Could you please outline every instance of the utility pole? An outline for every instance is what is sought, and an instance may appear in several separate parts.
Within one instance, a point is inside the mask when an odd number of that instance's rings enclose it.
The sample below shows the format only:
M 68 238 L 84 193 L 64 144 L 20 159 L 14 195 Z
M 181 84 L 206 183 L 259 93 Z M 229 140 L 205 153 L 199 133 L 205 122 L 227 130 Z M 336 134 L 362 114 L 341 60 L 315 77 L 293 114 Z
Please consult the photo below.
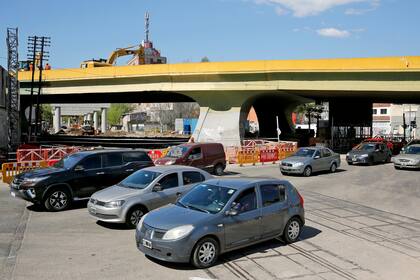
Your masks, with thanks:
M 407 127 L 405 117 L 405 112 L 403 112 L 403 139 L 405 143 L 406 139 L 406 129 Z
M 45 51 L 45 47 L 50 47 L 50 37 L 46 37 L 42 36 L 41 37 L 35 36 L 29 36 L 28 39 L 28 59 L 32 65 L 31 87 L 30 96 L 29 124 L 28 131 L 28 141 L 32 140 L 31 139 L 32 133 L 32 114 L 34 102 L 33 98 L 35 86 L 35 72 L 38 67 L 39 73 L 36 99 L 35 120 L 35 125 L 34 136 L 38 135 L 38 125 L 40 118 L 40 107 L 39 98 L 41 91 L 42 78 L 43 62 L 48 60 L 49 56 L 49 52 Z
M 19 93 L 18 72 L 19 68 L 18 49 L 18 28 L 7 28 L 7 37 L 8 63 L 8 75 L 9 79 L 8 88 L 7 111 L 8 125 L 9 126 L 8 133 L 8 153 L 12 152 L 20 143 L 19 130 Z

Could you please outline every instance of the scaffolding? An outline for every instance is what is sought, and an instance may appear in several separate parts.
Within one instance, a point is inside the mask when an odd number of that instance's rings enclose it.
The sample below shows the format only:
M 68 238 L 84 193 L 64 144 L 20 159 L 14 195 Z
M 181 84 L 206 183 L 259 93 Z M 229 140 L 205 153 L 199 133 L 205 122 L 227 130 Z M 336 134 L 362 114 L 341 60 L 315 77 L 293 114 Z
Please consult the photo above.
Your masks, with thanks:
M 8 70 L 9 78 L 8 87 L 7 110 L 7 119 L 9 128 L 8 133 L 8 151 L 9 153 L 15 150 L 20 143 L 19 116 L 19 93 L 18 72 L 19 68 L 18 51 L 18 28 L 7 28 L 7 37 L 8 63 Z

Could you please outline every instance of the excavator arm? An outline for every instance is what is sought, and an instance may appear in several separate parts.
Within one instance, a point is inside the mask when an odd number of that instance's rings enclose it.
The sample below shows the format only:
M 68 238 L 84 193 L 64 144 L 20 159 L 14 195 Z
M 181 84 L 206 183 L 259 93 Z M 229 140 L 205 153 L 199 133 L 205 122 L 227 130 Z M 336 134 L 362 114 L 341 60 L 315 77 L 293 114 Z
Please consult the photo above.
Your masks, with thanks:
M 137 49 L 133 49 L 134 47 L 138 47 L 136 46 L 132 46 L 130 47 L 118 49 L 111 53 L 107 60 L 107 63 L 111 65 L 114 65 L 117 59 L 118 58 L 122 56 L 131 55 L 137 55 L 141 58 L 144 57 L 144 48 L 143 46 L 139 46 Z
M 110 54 L 107 60 L 102 59 L 96 60 L 91 60 L 82 62 L 81 67 L 82 68 L 89 68 L 100 67 L 113 66 L 116 62 L 117 59 L 122 56 L 133 55 L 138 55 L 139 59 L 143 62 L 144 65 L 144 48 L 141 44 L 140 46 L 133 46 L 125 48 L 117 49 Z

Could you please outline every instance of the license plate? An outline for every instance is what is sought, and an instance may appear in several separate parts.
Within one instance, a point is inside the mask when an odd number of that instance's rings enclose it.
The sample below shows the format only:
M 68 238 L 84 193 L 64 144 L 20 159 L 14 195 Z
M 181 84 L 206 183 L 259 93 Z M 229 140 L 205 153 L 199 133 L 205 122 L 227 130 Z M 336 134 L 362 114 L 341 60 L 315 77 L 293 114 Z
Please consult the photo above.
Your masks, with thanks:
M 90 207 L 89 210 L 92 214 L 96 214 L 96 208 Z
M 148 240 L 144 239 L 142 241 L 143 246 L 147 248 L 152 249 L 152 242 Z
M 11 196 L 14 197 L 16 197 L 16 194 L 13 192 L 11 192 Z

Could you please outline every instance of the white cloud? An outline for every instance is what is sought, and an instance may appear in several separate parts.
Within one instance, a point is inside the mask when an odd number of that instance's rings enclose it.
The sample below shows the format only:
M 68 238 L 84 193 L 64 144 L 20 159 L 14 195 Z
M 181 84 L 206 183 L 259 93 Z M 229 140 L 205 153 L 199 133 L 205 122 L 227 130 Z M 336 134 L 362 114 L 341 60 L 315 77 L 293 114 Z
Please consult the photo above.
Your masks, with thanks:
M 350 36 L 351 34 L 349 31 L 345 30 L 341 30 L 334 28 L 325 28 L 317 30 L 317 33 L 321 36 L 328 37 L 341 38 L 345 38 Z
M 285 9 L 292 11 L 295 17 L 302 17 L 316 15 L 331 9 L 338 6 L 348 5 L 354 3 L 366 3 L 370 5 L 373 9 L 379 6 L 380 0 L 253 0 L 258 4 L 267 4 L 276 6 L 276 8 Z M 348 9 L 350 14 L 358 11 L 359 10 L 353 9 L 354 10 Z

